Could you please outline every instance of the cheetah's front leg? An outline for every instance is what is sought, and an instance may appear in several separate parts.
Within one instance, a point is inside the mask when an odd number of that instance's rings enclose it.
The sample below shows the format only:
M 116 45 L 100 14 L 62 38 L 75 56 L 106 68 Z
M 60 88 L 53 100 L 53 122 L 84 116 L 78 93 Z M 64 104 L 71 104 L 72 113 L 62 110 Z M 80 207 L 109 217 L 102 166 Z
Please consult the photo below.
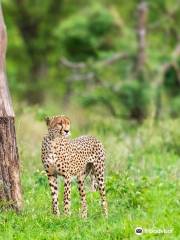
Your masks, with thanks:
M 65 215 L 69 215 L 70 213 L 70 209 L 71 201 L 70 203 L 71 189 L 71 177 L 67 176 L 69 177 L 65 177 L 64 180 L 64 211 Z
M 52 208 L 53 214 L 58 215 L 59 215 L 58 200 L 58 190 L 57 177 L 53 175 L 48 175 L 49 185 L 51 190 L 52 200 Z

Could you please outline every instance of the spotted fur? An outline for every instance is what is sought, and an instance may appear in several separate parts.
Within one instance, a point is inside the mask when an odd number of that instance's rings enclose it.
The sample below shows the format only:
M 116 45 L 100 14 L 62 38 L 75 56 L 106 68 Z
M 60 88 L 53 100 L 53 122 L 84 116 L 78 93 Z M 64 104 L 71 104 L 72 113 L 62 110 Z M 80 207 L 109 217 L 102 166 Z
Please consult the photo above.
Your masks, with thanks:
M 49 118 L 46 120 L 48 128 L 48 134 L 44 138 L 42 144 L 42 161 L 49 180 L 49 185 L 51 190 L 52 198 L 52 206 L 54 214 L 59 214 L 58 201 L 58 191 L 57 176 L 59 175 L 64 177 L 64 210 L 65 214 L 69 214 L 70 210 L 71 181 L 73 176 L 77 177 L 79 191 L 81 199 L 81 211 L 82 217 L 87 217 L 87 213 L 86 194 L 84 188 L 84 180 L 86 175 L 90 172 L 93 181 L 95 176 L 98 187 L 100 193 L 102 205 L 105 214 L 107 217 L 107 205 L 105 193 L 104 172 L 104 165 L 105 155 L 102 143 L 94 137 L 90 136 L 82 136 L 75 139 L 70 139 L 68 136 L 70 129 L 70 121 L 68 117 L 62 116 L 57 116 L 50 119 Z

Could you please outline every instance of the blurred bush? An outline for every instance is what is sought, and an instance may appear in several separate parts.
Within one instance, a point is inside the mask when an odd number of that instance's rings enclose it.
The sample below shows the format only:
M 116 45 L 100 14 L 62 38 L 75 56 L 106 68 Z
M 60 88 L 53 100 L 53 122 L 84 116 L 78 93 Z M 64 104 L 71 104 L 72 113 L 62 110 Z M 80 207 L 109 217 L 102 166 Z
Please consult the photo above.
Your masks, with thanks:
M 149 112 L 150 105 L 152 101 L 152 94 L 151 85 L 147 82 L 143 82 L 136 80 L 132 80 L 130 81 L 126 81 L 122 82 L 121 86 L 115 90 L 108 88 L 103 88 L 101 87 L 97 88 L 91 92 L 87 93 L 81 97 L 81 102 L 84 107 L 88 107 L 93 106 L 97 104 L 100 104 L 104 106 L 108 109 L 110 113 L 116 117 L 121 117 L 127 119 L 134 119 L 140 121 L 147 117 Z
M 180 111 L 179 113 L 180 105 L 180 65 L 176 62 L 168 65 L 165 71 L 163 76 L 162 89 L 162 99 L 165 99 L 165 101 L 162 101 L 163 108 L 166 109 L 167 109 L 168 114 L 172 117 L 176 117 L 180 116 Z
M 112 49 L 114 47 L 113 38 L 114 34 L 117 33 L 116 28 L 116 24 L 115 20 L 110 12 L 104 6 L 98 5 L 94 7 L 85 11 L 80 14 L 73 15 L 62 23 L 56 33 L 60 38 L 62 42 L 61 43 L 65 50 L 65 53 L 70 59 L 78 61 L 85 61 L 89 58 L 98 58 L 98 52 L 102 50 L 108 51 L 108 49 Z
M 140 121 L 147 117 L 149 108 L 152 98 L 151 89 L 151 85 L 147 82 L 142 82 L 135 80 L 128 82 L 123 84 L 121 89 L 120 92 L 120 101 L 124 109 L 125 113 L 128 117 L 132 119 L 136 119 Z

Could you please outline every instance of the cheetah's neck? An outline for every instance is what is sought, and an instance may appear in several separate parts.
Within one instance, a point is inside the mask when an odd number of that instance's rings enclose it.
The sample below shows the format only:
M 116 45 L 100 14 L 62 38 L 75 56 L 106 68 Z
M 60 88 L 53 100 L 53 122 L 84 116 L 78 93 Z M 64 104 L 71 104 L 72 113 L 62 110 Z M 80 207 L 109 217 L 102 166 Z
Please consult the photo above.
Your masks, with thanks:
M 62 138 L 63 140 L 64 136 L 62 136 L 62 135 L 59 130 L 60 129 L 49 129 L 48 132 L 48 136 L 50 140 L 54 140 L 56 138 Z

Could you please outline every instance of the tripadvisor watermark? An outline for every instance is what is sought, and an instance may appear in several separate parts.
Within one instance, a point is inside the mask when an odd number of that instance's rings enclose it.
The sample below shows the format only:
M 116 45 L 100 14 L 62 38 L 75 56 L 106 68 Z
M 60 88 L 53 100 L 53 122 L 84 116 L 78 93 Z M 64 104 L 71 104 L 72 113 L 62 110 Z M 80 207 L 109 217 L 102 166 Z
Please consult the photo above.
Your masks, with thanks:
M 136 235 L 149 234 L 171 234 L 173 231 L 173 229 L 155 228 L 152 229 L 148 228 L 136 227 L 135 230 Z

